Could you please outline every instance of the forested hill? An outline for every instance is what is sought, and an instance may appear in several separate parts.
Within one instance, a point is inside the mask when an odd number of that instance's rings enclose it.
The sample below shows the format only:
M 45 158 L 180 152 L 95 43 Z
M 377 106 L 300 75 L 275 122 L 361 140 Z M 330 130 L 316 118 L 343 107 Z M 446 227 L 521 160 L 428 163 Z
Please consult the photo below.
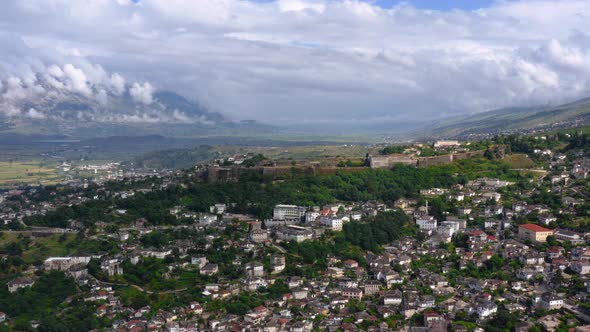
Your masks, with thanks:
M 518 173 L 510 170 L 510 166 L 504 163 L 481 158 L 462 161 L 451 165 L 423 168 L 399 165 L 390 170 L 382 170 L 368 169 L 354 173 L 340 172 L 333 175 L 317 176 L 301 176 L 295 175 L 282 181 L 272 181 L 264 179 L 258 174 L 253 173 L 249 176 L 242 176 L 238 182 L 216 183 L 206 183 L 181 180 L 182 184 L 168 189 L 145 193 L 139 193 L 133 197 L 125 199 L 110 197 L 100 200 L 93 200 L 80 206 L 64 207 L 43 216 L 30 217 L 25 222 L 31 225 L 59 227 L 65 227 L 70 219 L 79 220 L 89 226 L 98 221 L 110 220 L 118 224 L 130 224 L 138 218 L 146 218 L 152 224 L 174 224 L 179 222 L 167 211 L 180 203 L 191 211 L 208 212 L 210 206 L 220 202 L 236 202 L 234 212 L 243 213 L 252 213 L 262 220 L 271 217 L 273 207 L 277 204 L 289 203 L 304 206 L 326 205 L 338 201 L 356 202 L 373 200 L 391 202 L 403 197 L 418 197 L 420 189 L 437 187 L 446 188 L 458 183 L 466 183 L 469 179 L 484 176 L 498 176 L 507 180 L 529 182 Z M 89 187 L 86 194 L 92 198 L 99 188 Z M 121 215 L 113 212 L 117 209 L 126 209 L 126 214 Z M 120 186 L 120 183 L 113 183 L 108 186 Z

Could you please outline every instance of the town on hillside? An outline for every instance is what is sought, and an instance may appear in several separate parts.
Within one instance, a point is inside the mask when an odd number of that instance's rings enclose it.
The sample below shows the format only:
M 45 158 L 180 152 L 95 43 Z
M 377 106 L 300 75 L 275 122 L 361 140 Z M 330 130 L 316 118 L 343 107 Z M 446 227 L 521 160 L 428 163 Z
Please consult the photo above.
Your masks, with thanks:
M 409 331 L 413 332 L 472 331 L 590 331 L 590 150 L 588 135 L 548 134 L 541 136 L 502 136 L 479 142 L 438 141 L 431 144 L 391 145 L 361 161 L 331 160 L 319 165 L 303 160 L 285 166 L 263 157 L 228 156 L 209 164 L 182 170 L 117 170 L 93 180 L 74 180 L 46 187 L 24 187 L 0 192 L 0 331 L 293 331 Z

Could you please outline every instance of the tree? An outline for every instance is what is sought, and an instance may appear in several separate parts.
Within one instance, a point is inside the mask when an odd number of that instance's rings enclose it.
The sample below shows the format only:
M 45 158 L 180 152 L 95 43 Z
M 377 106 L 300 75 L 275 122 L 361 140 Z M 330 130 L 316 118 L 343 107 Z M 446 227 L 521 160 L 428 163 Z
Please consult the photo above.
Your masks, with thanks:
M 559 241 L 557 241 L 556 237 L 553 235 L 549 235 L 548 237 L 547 235 L 546 241 L 547 245 L 552 246 L 558 246 L 560 245 Z
M 101 265 L 100 260 L 96 258 L 92 258 L 89 262 L 87 266 L 88 272 L 92 275 L 96 277 L 101 271 Z
M 400 154 L 404 152 L 407 147 L 406 146 L 398 145 L 389 145 L 378 152 L 383 155 L 396 154 Z
M 284 283 L 283 279 L 277 279 L 272 285 L 268 287 L 269 296 L 272 298 L 278 298 L 289 291 L 289 287 Z
M 501 271 L 505 263 L 504 259 L 498 255 L 494 253 L 489 260 L 485 262 L 486 268 L 491 272 L 497 272 Z

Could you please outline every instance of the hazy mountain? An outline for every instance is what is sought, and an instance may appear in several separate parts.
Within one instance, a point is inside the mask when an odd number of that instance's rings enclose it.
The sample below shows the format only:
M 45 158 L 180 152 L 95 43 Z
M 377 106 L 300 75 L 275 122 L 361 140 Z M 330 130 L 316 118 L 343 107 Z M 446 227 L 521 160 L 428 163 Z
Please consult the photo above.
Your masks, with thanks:
M 439 121 L 420 130 L 417 135 L 452 138 L 464 138 L 476 136 L 482 136 L 494 134 L 522 132 L 537 130 L 546 130 L 569 127 L 573 127 L 590 124 L 590 97 L 567 104 L 556 106 L 544 106 L 520 108 L 507 108 Z
M 0 133 L 9 133 L 47 135 L 63 135 L 81 138 L 155 134 L 176 137 L 198 137 L 210 135 L 250 134 L 254 130 L 270 130 L 271 126 L 264 126 L 252 121 L 235 123 L 227 120 L 219 113 L 211 112 L 197 102 L 191 101 L 173 92 L 167 91 L 156 91 L 148 84 L 137 84 L 132 87 L 117 90 L 98 84 L 75 87 L 68 81 L 60 82 L 58 78 L 38 75 L 34 81 L 27 83 L 19 79 L 0 82 Z
M 221 137 L 270 137 L 277 134 L 290 136 L 329 135 L 336 133 L 389 133 L 410 136 L 409 132 L 414 131 L 414 137 L 476 138 L 480 136 L 526 130 L 559 128 L 584 124 L 590 122 L 590 98 L 555 107 L 509 108 L 448 119 L 420 128 L 419 122 L 397 123 L 365 123 L 361 121 L 327 123 L 311 123 L 299 126 L 291 124 L 281 128 L 261 124 L 254 121 L 232 122 L 195 101 L 191 101 L 173 92 L 156 90 L 148 83 L 126 84 L 122 78 L 118 81 L 115 74 L 108 80 L 77 80 L 76 69 L 65 66 L 63 71 L 59 67 L 48 70 L 51 74 L 39 74 L 30 78 L 10 78 L 0 82 L 0 134 L 16 134 L 58 136 L 83 139 L 99 137 L 160 135 L 168 137 L 191 138 L 216 136 Z M 63 72 L 69 69 L 68 76 Z

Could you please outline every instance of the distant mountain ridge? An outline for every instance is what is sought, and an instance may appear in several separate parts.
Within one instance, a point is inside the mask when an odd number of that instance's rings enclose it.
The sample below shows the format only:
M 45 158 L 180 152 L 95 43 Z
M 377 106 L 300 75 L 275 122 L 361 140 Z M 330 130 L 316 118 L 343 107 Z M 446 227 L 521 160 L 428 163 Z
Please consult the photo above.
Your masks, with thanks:
M 159 135 L 175 137 L 194 137 L 212 135 L 246 134 L 253 130 L 272 130 L 271 126 L 262 125 L 253 121 L 236 123 L 228 120 L 220 113 L 212 112 L 198 102 L 191 101 L 180 95 L 170 91 L 154 90 L 149 84 L 137 85 L 116 91 L 100 84 L 83 86 L 78 89 L 66 85 L 72 83 L 58 81 L 53 77 L 38 75 L 34 81 L 26 83 L 19 79 L 0 81 L 0 133 L 9 133 L 33 135 L 60 135 L 79 138 L 118 136 Z
M 569 103 L 557 106 L 518 107 L 501 109 L 439 121 L 422 129 L 420 133 L 435 138 L 476 138 L 480 136 L 488 136 L 498 134 L 508 134 L 518 132 L 525 132 L 541 130 L 547 130 L 581 126 L 590 124 L 590 97 Z
M 52 136 L 62 136 L 66 139 L 80 139 L 158 135 L 166 137 L 185 138 L 220 137 L 270 137 L 276 134 L 285 136 L 294 135 L 304 137 L 317 134 L 364 133 L 394 134 L 401 138 L 452 138 L 475 139 L 492 135 L 523 131 L 554 129 L 590 124 L 590 97 L 555 107 L 544 106 L 501 109 L 487 112 L 440 120 L 430 125 L 415 121 L 392 122 L 340 121 L 328 126 L 321 120 L 303 124 L 284 124 L 281 128 L 248 120 L 234 122 L 227 119 L 221 114 L 212 111 L 197 101 L 192 101 L 171 91 L 157 90 L 147 82 L 128 84 L 118 74 L 90 80 L 70 64 L 62 68 L 53 66 L 44 73 L 22 78 L 12 77 L 0 81 L 0 135 Z

